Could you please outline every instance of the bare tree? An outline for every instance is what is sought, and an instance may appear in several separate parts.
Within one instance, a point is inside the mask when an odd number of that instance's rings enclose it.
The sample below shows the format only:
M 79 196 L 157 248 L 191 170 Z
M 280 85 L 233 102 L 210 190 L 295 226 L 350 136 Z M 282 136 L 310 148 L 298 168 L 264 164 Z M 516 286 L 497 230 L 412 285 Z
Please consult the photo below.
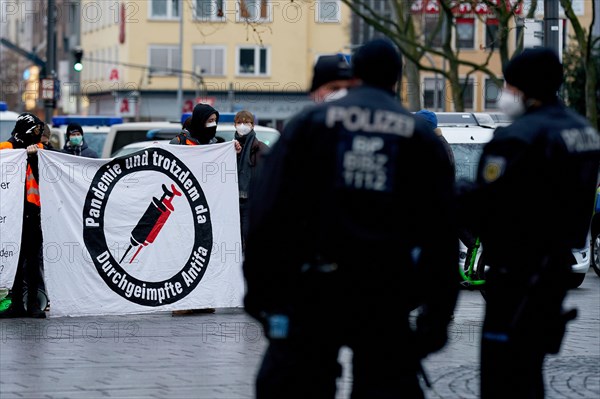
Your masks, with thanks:
M 596 93 L 596 89 L 598 81 L 596 63 L 599 61 L 593 57 L 593 50 L 595 41 L 592 35 L 592 29 L 595 19 L 595 2 L 591 1 L 592 9 L 592 19 L 590 25 L 586 30 L 581 24 L 574 12 L 572 6 L 572 0 L 559 0 L 562 6 L 568 19 L 573 27 L 575 37 L 579 46 L 579 50 L 582 56 L 585 75 L 585 100 L 586 116 L 593 126 L 598 126 L 598 99 Z
M 502 66 L 511 58 L 508 45 L 509 33 L 517 25 L 513 21 L 519 16 L 518 12 L 523 6 L 523 0 L 440 0 L 427 2 L 423 0 L 381 0 L 390 2 L 394 11 L 392 19 L 380 16 L 370 0 L 342 0 L 357 16 L 393 41 L 403 53 L 407 61 L 405 71 L 407 86 L 408 105 L 410 109 L 420 109 L 420 71 L 428 71 L 443 76 L 451 89 L 452 101 L 457 112 L 464 110 L 464 95 L 471 75 L 477 72 L 483 73 L 500 86 L 502 81 L 489 66 L 497 47 Z M 485 7 L 498 22 L 497 36 L 491 41 L 492 48 L 481 47 L 481 51 L 487 51 L 486 56 L 482 62 L 473 62 L 461 56 L 461 49 L 455 45 L 453 32 L 456 32 L 456 7 L 465 7 L 472 10 L 476 7 Z M 424 15 L 424 4 L 433 4 L 437 7 L 434 17 L 438 20 L 434 27 L 429 24 L 426 30 L 425 19 L 433 17 Z M 431 56 L 438 56 L 445 60 L 447 67 L 435 65 L 428 62 Z M 538 0 L 532 0 L 529 18 L 533 15 Z M 484 16 L 474 13 L 480 20 L 489 16 Z M 461 80 L 459 70 L 465 76 Z

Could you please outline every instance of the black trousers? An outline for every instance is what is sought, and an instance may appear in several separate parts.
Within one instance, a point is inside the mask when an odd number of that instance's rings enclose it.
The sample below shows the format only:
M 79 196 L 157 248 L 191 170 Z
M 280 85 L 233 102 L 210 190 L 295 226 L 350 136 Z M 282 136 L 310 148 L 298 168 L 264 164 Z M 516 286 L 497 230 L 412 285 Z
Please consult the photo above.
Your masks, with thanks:
M 24 212 L 23 225 L 19 257 L 16 275 L 12 290 L 12 303 L 15 309 L 24 309 L 23 297 L 24 293 L 24 281 L 26 282 L 28 292 L 27 305 L 28 311 L 39 309 L 39 303 L 37 297 L 38 289 L 42 280 L 40 262 L 40 255 L 42 248 L 42 235 L 39 208 L 34 209 L 26 203 Z
M 544 397 L 543 365 L 546 354 L 558 351 L 566 322 L 561 320 L 562 304 L 567 292 L 566 282 L 570 271 L 570 254 L 561 254 L 555 256 L 535 259 L 519 265 L 513 264 L 504 268 L 498 267 L 491 269 L 486 284 L 487 295 L 486 312 L 482 334 L 480 358 L 481 362 L 480 377 L 482 399 L 503 398 L 522 398 L 535 399 Z
M 272 340 L 265 354 L 256 382 L 256 399 L 279 399 L 283 398 L 300 399 L 334 399 L 336 395 L 337 380 L 342 374 L 342 367 L 337 361 L 341 344 L 311 340 Z M 380 337 L 350 346 L 353 351 L 352 368 L 352 399 L 404 398 L 409 399 L 424 399 L 417 374 L 417 368 L 412 356 L 408 354 L 404 344 L 393 341 L 387 341 Z

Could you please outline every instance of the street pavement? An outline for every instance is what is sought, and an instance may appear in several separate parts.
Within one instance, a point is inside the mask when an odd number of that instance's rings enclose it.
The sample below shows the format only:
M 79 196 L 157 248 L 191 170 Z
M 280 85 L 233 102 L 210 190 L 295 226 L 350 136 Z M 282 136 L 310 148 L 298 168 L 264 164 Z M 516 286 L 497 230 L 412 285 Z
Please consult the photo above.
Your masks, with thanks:
M 254 377 L 266 344 L 260 326 L 240 309 L 217 309 L 216 313 L 172 317 L 170 313 L 164 312 L 147 315 L 7 320 L 0 321 L 0 399 L 23 398 L 29 399 L 44 398 L 188 398 L 227 399 L 252 398 Z M 545 367 L 547 398 L 596 399 L 600 397 L 600 278 L 590 271 L 581 287 L 570 292 L 566 305 L 579 308 L 579 318 L 570 324 L 560 354 L 547 357 Z M 478 398 L 478 357 L 480 329 L 484 311 L 484 302 L 478 291 L 462 291 L 450 331 L 450 341 L 443 350 L 427 358 L 423 363 L 433 387 L 425 392 L 428 399 Z M 339 358 L 344 367 L 344 373 L 338 384 L 338 399 L 349 398 L 351 386 L 350 366 L 351 350 L 343 349 Z M 394 315 L 390 314 L 390 325 Z

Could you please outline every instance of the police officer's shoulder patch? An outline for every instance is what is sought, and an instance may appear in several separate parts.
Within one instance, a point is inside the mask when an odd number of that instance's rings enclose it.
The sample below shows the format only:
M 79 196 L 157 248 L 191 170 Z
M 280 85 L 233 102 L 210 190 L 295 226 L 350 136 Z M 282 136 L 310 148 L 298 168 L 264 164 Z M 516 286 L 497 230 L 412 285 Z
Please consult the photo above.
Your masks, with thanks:
M 482 175 L 484 182 L 491 183 L 497 180 L 504 172 L 506 164 L 506 160 L 504 157 L 496 156 L 487 156 L 483 161 Z

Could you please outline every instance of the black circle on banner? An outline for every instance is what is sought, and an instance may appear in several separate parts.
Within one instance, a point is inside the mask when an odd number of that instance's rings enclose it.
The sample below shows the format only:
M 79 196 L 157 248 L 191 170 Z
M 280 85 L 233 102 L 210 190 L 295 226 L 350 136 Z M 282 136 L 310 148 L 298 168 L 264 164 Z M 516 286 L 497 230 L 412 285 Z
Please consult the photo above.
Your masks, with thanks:
M 150 147 L 122 157 L 116 158 L 102 166 L 95 174 L 90 184 L 83 208 L 83 236 L 85 245 L 99 274 L 107 285 L 115 292 L 129 301 L 142 305 L 155 307 L 177 302 L 194 290 L 204 275 L 208 264 L 213 243 L 212 226 L 208 204 L 201 186 L 189 168 L 173 154 L 161 148 Z M 168 279 L 156 282 L 140 280 L 127 272 L 113 256 L 107 245 L 104 229 L 105 212 L 108 199 L 117 182 L 133 172 L 154 171 L 167 175 L 176 185 L 177 190 L 186 198 L 192 210 L 194 233 L 192 250 L 187 260 L 175 275 Z M 140 157 L 146 157 L 147 163 L 133 167 L 126 161 L 133 159 L 144 159 Z M 178 168 L 170 168 L 175 160 Z M 161 160 L 156 166 L 153 160 Z M 201 210 L 202 218 L 196 216 Z

